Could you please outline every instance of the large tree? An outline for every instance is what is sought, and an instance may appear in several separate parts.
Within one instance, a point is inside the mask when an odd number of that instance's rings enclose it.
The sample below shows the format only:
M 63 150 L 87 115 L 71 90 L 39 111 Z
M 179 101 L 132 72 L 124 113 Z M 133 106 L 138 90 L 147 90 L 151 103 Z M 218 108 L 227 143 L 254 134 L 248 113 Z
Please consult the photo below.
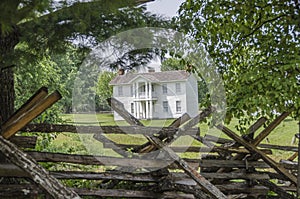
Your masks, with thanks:
M 206 49 L 214 59 L 223 78 L 226 90 L 228 107 L 228 118 L 235 117 L 240 118 L 243 123 L 260 116 L 273 116 L 278 113 L 293 110 L 293 116 L 299 118 L 300 114 L 300 75 L 299 62 L 300 54 L 299 50 L 300 44 L 300 15 L 299 0 L 275 0 L 271 1 L 259 0 L 251 0 L 247 1 L 241 0 L 186 0 L 182 5 L 180 9 L 180 15 L 177 19 L 180 29 L 193 36 L 199 43 L 203 43 Z
M 22 67 L 22 64 L 29 64 L 33 67 L 41 67 L 37 64 L 46 57 L 55 53 L 64 53 L 67 45 L 70 45 L 70 41 L 75 40 L 81 47 L 86 49 L 100 41 L 120 31 L 139 26 L 147 26 L 156 25 L 142 17 L 135 14 L 139 8 L 133 7 L 152 0 L 116 0 L 74 1 L 29 0 L 4 0 L 0 2 L 0 92 L 0 112 L 1 120 L 4 121 L 11 115 L 14 109 L 14 79 L 13 72 L 16 67 Z

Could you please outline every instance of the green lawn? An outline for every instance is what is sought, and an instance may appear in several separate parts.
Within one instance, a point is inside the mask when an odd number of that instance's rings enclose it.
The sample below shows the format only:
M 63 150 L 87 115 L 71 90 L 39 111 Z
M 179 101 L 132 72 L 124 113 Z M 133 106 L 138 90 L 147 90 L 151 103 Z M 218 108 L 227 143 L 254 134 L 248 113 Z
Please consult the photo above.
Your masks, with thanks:
M 111 156 L 119 156 L 109 148 L 104 148 L 100 142 L 92 138 L 92 135 L 81 135 L 70 133 L 60 133 L 57 137 L 45 150 L 59 152 L 64 152 L 82 154 L 104 155 Z M 123 126 L 128 124 L 123 121 L 114 122 L 112 114 L 78 114 L 74 115 L 70 114 L 66 114 L 61 117 L 69 124 L 85 125 L 98 125 L 102 126 L 113 125 Z M 283 145 L 295 145 L 297 143 L 291 143 L 295 133 L 298 133 L 298 127 L 297 122 L 287 117 L 268 137 L 270 144 Z M 124 144 L 133 144 L 131 143 L 140 144 L 146 142 L 146 139 L 140 135 L 127 135 L 111 134 L 106 137 L 116 142 Z M 199 142 L 195 141 L 189 136 L 183 136 L 174 142 L 173 145 L 181 146 L 193 144 L 194 145 L 201 145 Z M 168 119 L 170 120 L 147 120 L 141 122 L 147 126 L 167 126 L 174 120 Z M 207 124 L 200 124 L 201 135 L 205 135 L 206 133 L 216 135 L 214 136 L 227 137 L 216 129 L 207 130 L 209 129 Z M 293 153 L 273 150 L 273 157 L 277 160 L 286 159 Z M 187 153 L 185 154 L 181 154 L 182 157 L 188 157 L 197 158 L 199 154 L 193 153 Z M 235 125 L 237 124 L 237 120 L 233 120 L 228 127 L 236 132 Z M 266 143 L 265 139 L 262 143 Z M 85 149 L 88 148 L 88 151 Z

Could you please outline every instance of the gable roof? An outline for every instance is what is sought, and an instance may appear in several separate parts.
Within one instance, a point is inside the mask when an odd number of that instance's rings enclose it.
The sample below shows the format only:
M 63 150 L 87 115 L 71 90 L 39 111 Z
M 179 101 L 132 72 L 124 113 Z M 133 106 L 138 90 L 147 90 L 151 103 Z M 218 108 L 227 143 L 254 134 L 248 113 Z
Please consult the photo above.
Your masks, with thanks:
M 139 77 L 145 78 L 146 79 L 151 82 L 155 83 L 166 82 L 179 81 L 183 81 L 187 79 L 190 75 L 191 74 L 183 70 L 179 70 L 177 71 L 168 71 L 158 72 L 138 73 L 128 73 L 124 75 L 120 75 L 116 76 L 113 80 L 110 81 L 110 85 L 130 84 L 131 82 Z

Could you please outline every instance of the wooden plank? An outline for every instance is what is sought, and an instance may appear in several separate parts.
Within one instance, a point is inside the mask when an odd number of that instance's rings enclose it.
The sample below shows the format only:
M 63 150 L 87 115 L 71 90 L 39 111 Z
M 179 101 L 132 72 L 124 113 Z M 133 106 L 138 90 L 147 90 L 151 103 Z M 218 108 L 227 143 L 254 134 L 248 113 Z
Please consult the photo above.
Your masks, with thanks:
M 267 121 L 267 118 L 263 117 L 262 117 L 258 119 L 254 124 L 249 127 L 246 133 L 246 134 L 250 135 L 248 134 L 253 134 Z M 253 139 L 253 135 L 251 135 L 252 140 Z
M 152 151 L 156 149 L 155 146 L 148 142 L 142 145 L 135 147 L 132 149 L 130 154 L 126 151 L 121 149 L 115 145 L 114 146 L 115 143 L 105 137 L 102 133 L 97 133 L 99 134 L 94 134 L 94 138 L 99 141 L 103 142 L 107 142 L 113 145 L 111 149 L 113 150 L 124 157 L 128 157 L 129 156 L 134 157 L 136 156 L 135 152 L 144 152 L 148 151 L 148 152 Z M 184 122 L 190 118 L 188 114 L 184 114 L 183 116 L 176 119 L 169 127 L 177 127 L 182 123 L 180 122 Z M 124 108 L 122 104 L 116 104 L 117 102 L 112 99 L 108 99 L 111 106 L 118 106 L 119 105 L 123 107 L 124 110 Z M 168 135 L 171 133 L 166 133 L 161 130 L 157 133 L 160 135 Z M 118 182 L 115 180 L 110 183 L 114 184 L 117 184 Z M 130 170 L 131 172 L 133 168 L 132 167 L 127 169 L 128 171 Z M 140 127 L 144 127 L 143 126 L 139 124 L 138 126 Z
M 72 198 L 76 199 L 80 198 L 77 194 L 77 193 L 72 190 L 69 189 L 64 186 L 56 179 L 50 175 L 48 171 L 47 171 L 41 166 L 31 157 L 29 156 L 25 153 L 21 151 L 12 143 L 0 136 L 0 150 L 3 155 L 7 158 L 14 164 L 24 170 L 31 178 L 34 182 L 38 184 L 46 190 L 49 194 L 55 198 L 61 199 L 64 198 Z
M 294 186 L 282 185 L 284 186 L 281 186 L 279 187 L 288 192 L 292 192 L 296 193 L 297 192 L 297 188 Z
M 268 180 L 260 179 L 261 180 L 257 180 L 260 184 L 267 187 L 272 191 L 278 194 L 279 197 L 280 195 L 280 198 L 289 199 L 296 199 L 296 197 L 295 197 L 291 194 L 290 194 L 286 191 L 272 182 Z
M 132 151 L 134 152 L 141 153 L 148 153 L 152 151 L 156 150 L 156 147 L 149 142 L 146 142 L 146 143 L 139 146 L 134 147 Z M 180 117 L 173 121 L 169 126 L 169 127 L 178 128 L 182 124 L 186 122 L 190 119 L 190 116 L 186 113 Z M 161 131 L 157 133 L 157 137 L 158 136 L 160 140 L 162 140 L 173 135 L 178 131 L 176 130 L 175 132 L 169 133 L 165 133 Z M 199 129 L 198 127 L 197 129 Z
M 3 177 L 29 177 L 31 176 L 19 167 L 13 164 L 9 163 L 3 163 L 1 164 L 0 165 L 0 176 Z
M 206 192 L 219 199 L 223 198 L 227 198 L 223 193 L 206 179 L 201 175 L 194 169 L 185 161 L 181 158 L 168 147 L 165 146 L 158 138 L 152 137 L 150 138 L 151 142 L 156 145 L 157 148 L 163 149 L 163 151 L 167 152 L 168 156 L 176 162 L 191 178 L 197 182 L 197 184 L 201 186 Z
M 291 113 L 289 112 L 284 112 L 279 116 L 266 127 L 261 133 L 257 135 L 253 141 L 251 143 L 255 146 L 256 146 L 265 138 L 269 135 L 272 131 L 273 130 Z
M 192 194 L 188 194 L 172 192 L 159 193 L 155 192 L 147 191 L 127 190 L 123 189 L 97 189 L 73 188 L 72 190 L 76 192 L 81 196 L 87 196 L 102 197 L 106 198 L 110 197 L 115 198 L 165 198 L 191 199 L 194 199 L 194 196 Z M 18 198 L 19 197 L 34 198 L 38 195 L 43 194 L 41 195 L 46 195 L 43 190 L 33 185 L 0 185 L 0 198 L 14 197 Z
M 40 114 L 48 108 L 50 107 L 62 97 L 58 91 L 53 92 L 53 93 L 37 103 L 27 111 L 23 114 L 16 120 L 9 125 L 6 129 L 2 129 L 1 135 L 5 138 L 7 139 L 13 135 Z
M 234 160 L 217 160 L 213 159 L 213 160 L 206 159 L 202 159 L 200 160 L 199 161 L 199 166 L 205 168 L 213 167 L 222 168 L 246 168 L 244 169 L 253 168 L 270 168 L 270 166 L 264 162 L 262 161 L 252 161 Z
M 171 192 L 161 193 L 147 191 L 143 191 L 115 189 L 104 189 L 98 190 L 86 189 L 80 188 L 82 189 L 75 189 L 78 194 L 82 196 L 93 196 L 104 197 L 123 198 L 156 198 L 154 199 L 161 198 L 169 198 L 188 199 L 194 199 L 194 196 L 190 194 L 183 194 Z
M 216 184 L 215 186 L 219 188 L 223 192 L 227 194 L 239 194 L 256 195 L 256 197 L 259 195 L 266 196 L 269 190 L 269 188 L 261 185 L 254 185 L 252 186 L 247 183 L 243 182 L 232 182 L 228 183 Z M 196 185 L 194 181 L 194 184 L 191 180 L 185 181 L 181 181 L 183 180 L 179 181 L 174 181 L 170 182 L 173 183 L 175 185 L 183 185 L 189 187 L 193 188 L 191 189 L 196 189 L 195 185 Z
M 116 143 L 109 139 L 104 135 L 100 133 L 96 133 L 98 134 L 94 134 L 93 138 L 100 142 L 104 144 L 105 143 L 110 145 L 110 149 L 124 157 L 134 156 L 135 155 L 131 153 L 125 149 L 122 148 L 116 145 Z
M 267 119 L 263 117 L 261 117 L 252 125 L 247 129 L 247 133 L 246 135 L 242 135 L 242 137 L 245 141 L 249 142 L 253 139 L 255 131 L 261 127 L 266 121 Z M 236 155 L 230 158 L 230 160 L 241 160 L 247 155 L 245 154 L 236 154 Z M 224 169 L 226 168 L 221 168 L 217 171 L 218 173 L 225 172 L 229 172 L 230 170 L 230 168 Z M 237 147 L 241 146 L 241 144 L 236 142 L 231 146 Z
M 24 148 L 35 148 L 37 140 L 37 137 L 35 136 L 14 136 L 10 138 L 9 137 L 9 141 L 10 141 L 19 147 Z
M 50 171 L 49 174 L 58 179 L 76 179 L 97 180 L 120 180 L 127 181 L 148 182 L 159 182 L 161 178 L 158 176 L 154 176 L 150 173 L 125 173 L 113 171 L 98 172 L 78 171 Z M 0 176 L 3 177 L 29 177 L 29 175 L 19 167 L 16 166 L 12 164 L 7 163 L 5 164 L 0 164 Z
M 50 171 L 50 174 L 54 177 L 58 179 L 75 179 L 98 180 L 119 180 L 126 181 L 149 182 L 157 182 L 161 181 L 161 176 L 155 176 L 150 173 L 126 173 L 113 171 L 99 172 L 77 171 Z M 208 179 L 224 179 L 228 180 L 233 179 L 271 179 L 267 173 L 261 172 L 248 173 L 244 171 L 239 172 L 223 173 L 211 173 L 201 172 L 201 175 Z M 0 164 L 0 177 L 29 177 L 29 175 L 21 169 L 15 165 L 6 163 L 7 164 Z M 171 173 L 172 178 L 174 182 L 179 181 L 181 182 L 191 180 L 193 185 L 196 182 L 191 179 L 184 173 Z
M 135 134 L 152 135 L 160 133 L 164 136 L 167 135 L 176 133 L 179 129 L 174 127 L 152 127 L 130 126 L 83 126 L 69 125 L 61 124 L 63 125 L 53 124 L 29 124 L 22 128 L 21 131 L 26 132 L 39 132 L 46 133 L 61 132 L 65 132 L 85 134 L 99 134 L 97 133 L 106 134 Z M 189 128 L 185 133 L 185 135 L 192 135 L 199 134 L 199 128 Z
M 260 118 L 246 130 L 246 134 L 242 135 L 242 138 L 247 141 L 249 142 L 250 141 L 254 139 L 254 133 L 268 120 L 264 117 L 262 117 Z M 241 144 L 237 143 L 233 146 L 237 147 L 240 146 L 240 145 Z M 241 159 L 239 158 L 234 158 L 237 159 Z M 242 157 L 241 155 L 240 157 Z
M 194 126 L 198 124 L 206 118 L 213 112 L 215 111 L 215 109 L 211 107 L 204 109 L 202 112 L 179 128 L 178 132 L 171 136 L 165 141 L 164 142 L 165 145 L 170 144 L 177 138 L 182 135 L 187 135 L 184 133 Z M 199 134 L 194 134 L 190 135 L 190 136 L 207 146 L 213 149 L 214 145 L 210 143 L 203 140 L 204 139 L 198 139 L 201 137 L 199 132 Z
M 173 160 L 192 178 L 208 193 L 212 195 L 213 197 L 221 199 L 226 198 L 227 198 L 224 194 L 207 180 L 202 176 L 195 170 L 185 161 L 182 159 L 173 151 L 168 147 L 163 144 L 159 138 L 152 136 L 145 136 L 149 142 L 151 142 L 153 145 L 167 153 L 169 157 Z M 127 111 L 125 109 L 122 103 L 113 98 L 111 98 L 109 104 L 110 102 L 111 107 L 130 124 L 133 125 L 143 126 L 143 124 L 134 117 Z M 199 123 L 200 115 L 197 116 L 191 120 L 191 122 L 180 131 L 178 132 L 184 132 L 185 128 L 189 128 Z M 176 137 L 176 134 L 173 136 Z
M 254 172 L 250 173 L 245 170 L 238 170 L 233 172 L 227 173 L 219 173 L 201 172 L 201 173 L 205 178 L 210 179 L 222 179 L 226 180 L 237 179 L 245 179 L 250 180 L 250 179 L 254 180 L 263 179 L 270 179 L 269 174 L 265 172 Z M 187 182 L 186 184 L 193 185 L 197 184 L 191 179 L 188 179 L 192 182 L 188 182 L 187 176 L 179 173 L 171 173 L 171 176 L 175 176 L 171 179 L 173 179 L 173 181 L 178 183 Z
M 230 137 L 236 141 L 241 144 L 250 151 L 254 153 L 256 153 L 261 156 L 261 158 L 275 170 L 279 173 L 283 175 L 289 180 L 295 184 L 297 184 L 297 178 L 293 175 L 287 170 L 273 160 L 255 147 L 254 145 L 247 142 L 233 132 L 229 129 L 224 126 L 220 125 L 216 126 L 220 129 L 223 129 L 223 132 Z M 259 138 L 258 140 L 260 140 Z
M 160 168 L 165 167 L 169 164 L 173 168 L 179 168 L 172 165 L 173 160 L 169 159 L 154 159 L 156 160 L 150 159 L 130 158 L 102 156 L 88 155 L 67 154 L 61 153 L 42 152 L 30 151 L 25 152 L 39 162 L 61 162 L 78 164 L 87 165 L 92 165 L 115 166 L 127 167 L 140 168 Z M 192 165 L 199 165 L 198 160 L 196 159 L 183 159 Z
M 297 170 L 298 166 L 298 162 L 291 161 L 285 160 L 280 160 L 279 164 L 283 165 L 285 168 L 292 170 Z
M 196 125 L 197 125 L 204 120 L 212 113 L 215 111 L 215 108 L 211 107 L 209 107 L 203 110 L 203 111 L 193 118 L 186 123 L 178 129 L 178 132 L 174 135 L 173 135 L 176 140 L 177 136 L 184 135 L 186 135 L 186 131 L 187 131 Z M 199 135 L 197 134 L 191 134 L 194 135 Z
M 187 147 L 177 146 L 170 146 L 170 147 L 173 151 L 177 153 L 190 152 L 223 152 L 225 151 L 231 153 L 236 153 L 249 154 L 249 151 L 246 149 L 242 148 L 238 148 L 228 147 L 230 148 L 215 146 L 213 148 L 201 146 L 191 146 Z M 129 144 L 107 143 L 103 143 L 103 147 L 106 148 L 111 148 L 115 146 L 124 149 L 133 148 L 141 145 Z M 272 154 L 272 151 L 268 149 L 261 149 L 264 153 L 268 154 Z
M 160 177 L 156 177 L 152 175 L 149 173 L 125 173 L 112 171 L 100 172 L 95 172 L 75 171 L 58 171 L 54 172 L 49 172 L 58 179 L 77 179 L 98 180 L 119 180 L 126 181 L 147 182 L 158 182 L 162 179 Z
M 23 114 L 29 110 L 38 102 L 45 98 L 48 94 L 48 90 L 46 87 L 42 87 L 32 96 L 11 116 L 10 117 L 8 120 L 3 123 L 2 128 L 2 129 L 6 129 L 9 126 Z
M 258 147 L 269 149 L 279 150 L 288 151 L 294 151 L 296 152 L 298 150 L 297 147 L 291 146 L 282 146 L 278 145 L 264 144 L 259 144 Z
M 172 175 L 171 178 L 165 178 L 162 182 L 158 184 L 158 188 L 157 186 L 159 192 L 168 191 L 173 191 L 187 193 L 193 194 L 195 197 L 196 198 L 206 199 L 210 199 L 212 198 L 211 195 L 208 194 L 203 191 L 201 187 L 197 185 L 197 183 L 190 178 L 186 180 L 188 180 L 193 182 L 193 184 L 189 183 L 188 184 L 178 183 L 174 182 Z
M 110 98 L 108 99 L 107 100 L 108 104 L 112 107 L 112 109 L 118 113 L 128 124 L 136 126 L 144 126 L 140 121 L 133 116 L 125 109 L 123 104 L 116 99 L 114 98 Z
M 278 150 L 289 151 L 297 152 L 298 151 L 298 147 L 290 146 L 273 145 L 271 144 L 258 144 L 257 146 L 261 148 L 270 149 Z M 220 144 L 227 144 L 232 142 L 232 140 L 223 138 L 219 138 L 211 135 L 205 135 L 203 138 L 203 139 L 208 141 L 213 142 Z
M 288 159 L 287 157 L 287 160 L 292 161 L 298 157 L 298 152 L 293 153 Z
M 266 180 L 270 179 L 269 175 L 265 173 L 253 172 L 254 173 L 240 172 L 220 173 L 209 173 L 201 172 L 201 175 L 208 179 L 222 179 L 227 180 L 238 179 L 255 180 L 262 180 L 262 179 Z
M 206 134 L 203 138 L 204 140 L 220 144 L 225 144 L 232 143 L 232 140 L 224 138 L 217 137 L 212 135 Z
M 223 192 L 227 194 L 237 194 L 239 193 L 248 194 L 265 195 L 263 196 L 267 195 L 267 194 L 269 190 L 267 187 L 259 185 L 249 186 L 249 184 L 245 183 L 231 183 L 227 184 L 223 183 L 225 184 L 215 185 Z
M 191 119 L 192 118 L 188 115 L 190 114 L 184 113 L 182 116 L 174 120 L 169 126 L 172 127 L 178 127 L 182 125 L 184 123 Z
M 170 160 L 162 161 L 164 160 L 152 160 L 133 158 L 122 158 L 116 157 L 100 156 L 88 155 L 66 154 L 61 153 L 39 152 L 34 152 L 28 151 L 27 153 L 35 159 L 36 161 L 41 162 L 62 162 L 78 164 L 89 165 L 93 165 L 116 166 L 128 167 L 139 168 L 155 168 L 164 167 L 167 165 L 172 163 L 172 161 Z
M 0 184 L 0 198 L 8 199 L 12 199 L 14 198 L 18 199 L 20 198 L 31 199 L 35 198 L 39 195 L 40 196 L 45 195 L 43 196 L 47 195 L 49 196 L 43 189 L 37 186 L 31 185 L 23 185 L 7 184 L 9 185 Z

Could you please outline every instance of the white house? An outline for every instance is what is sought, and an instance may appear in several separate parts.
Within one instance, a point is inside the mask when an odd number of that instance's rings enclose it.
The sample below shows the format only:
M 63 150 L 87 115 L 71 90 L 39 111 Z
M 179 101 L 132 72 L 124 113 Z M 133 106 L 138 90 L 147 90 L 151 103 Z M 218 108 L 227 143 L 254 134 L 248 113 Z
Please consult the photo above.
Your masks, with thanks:
M 125 108 L 134 116 L 139 119 L 151 119 L 155 118 L 159 119 L 168 118 L 179 118 L 182 114 L 187 113 L 192 117 L 197 115 L 198 111 L 198 91 L 197 80 L 195 76 L 185 71 L 179 71 L 151 72 L 145 73 L 134 73 L 120 74 L 113 79 L 110 83 L 113 87 L 113 97 L 123 103 Z M 115 111 L 114 114 L 114 120 L 124 120 Z

